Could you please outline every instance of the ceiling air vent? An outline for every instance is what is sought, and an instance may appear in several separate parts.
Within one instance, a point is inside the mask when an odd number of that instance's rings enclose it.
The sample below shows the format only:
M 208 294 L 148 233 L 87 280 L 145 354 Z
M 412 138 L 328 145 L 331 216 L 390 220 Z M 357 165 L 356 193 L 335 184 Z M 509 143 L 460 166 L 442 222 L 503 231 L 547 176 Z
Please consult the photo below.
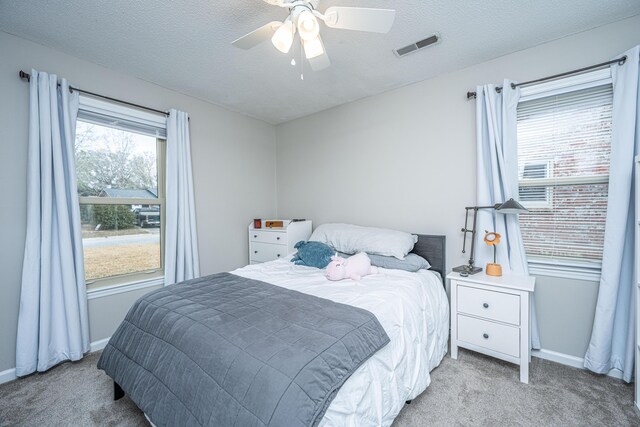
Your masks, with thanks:
M 439 42 L 440 40 L 439 34 L 436 34 L 414 43 L 401 48 L 395 49 L 394 52 L 398 57 L 401 57 L 424 48 L 435 44 Z

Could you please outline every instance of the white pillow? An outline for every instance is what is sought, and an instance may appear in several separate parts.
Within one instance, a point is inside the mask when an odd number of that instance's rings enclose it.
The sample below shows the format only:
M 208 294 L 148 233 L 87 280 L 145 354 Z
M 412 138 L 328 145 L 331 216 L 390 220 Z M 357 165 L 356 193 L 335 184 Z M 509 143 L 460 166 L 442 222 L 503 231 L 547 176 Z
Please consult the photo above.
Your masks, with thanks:
M 392 230 L 358 226 L 347 224 L 330 224 L 319 225 L 308 240 L 322 242 L 331 246 L 337 251 L 352 254 L 359 252 L 366 252 L 372 254 L 387 256 L 392 256 L 401 260 L 412 250 L 419 237 L 409 233 Z

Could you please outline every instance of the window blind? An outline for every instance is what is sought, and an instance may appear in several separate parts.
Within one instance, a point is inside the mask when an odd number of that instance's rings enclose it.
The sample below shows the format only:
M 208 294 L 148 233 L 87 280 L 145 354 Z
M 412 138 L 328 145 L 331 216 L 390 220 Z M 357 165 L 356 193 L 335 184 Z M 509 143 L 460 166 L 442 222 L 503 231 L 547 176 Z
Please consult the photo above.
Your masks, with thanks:
M 80 109 L 78 113 L 78 119 L 90 123 L 109 127 L 125 131 L 132 132 L 163 139 L 166 139 L 166 128 L 159 127 L 158 125 L 138 120 L 132 120 L 121 117 L 106 115 L 102 113 L 84 110 Z
M 133 132 L 162 139 L 166 139 L 166 116 L 139 110 L 131 107 L 115 104 L 88 96 L 80 96 L 78 119 L 87 122 L 126 131 Z
M 597 262 L 601 260 L 606 216 L 611 135 L 612 91 L 611 83 L 521 102 L 518 107 L 517 118 L 519 189 L 521 201 L 530 211 L 519 216 L 526 252 L 529 257 Z

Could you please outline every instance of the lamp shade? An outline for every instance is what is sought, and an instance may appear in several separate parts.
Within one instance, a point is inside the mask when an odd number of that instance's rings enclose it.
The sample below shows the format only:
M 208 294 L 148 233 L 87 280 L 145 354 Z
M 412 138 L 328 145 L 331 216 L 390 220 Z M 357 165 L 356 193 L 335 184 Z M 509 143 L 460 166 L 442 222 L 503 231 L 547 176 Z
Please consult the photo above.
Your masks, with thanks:
M 288 53 L 293 43 L 294 31 L 294 27 L 292 22 L 288 17 L 283 24 L 277 29 L 272 38 L 272 44 L 280 51 L 284 53 Z
M 529 211 L 526 208 L 512 198 L 503 203 L 498 205 L 496 208 L 497 211 L 503 214 L 517 214 L 527 212 Z
M 308 40 L 303 40 L 303 44 L 305 55 L 307 59 L 312 59 L 321 55 L 324 53 L 324 48 L 320 37 L 318 36 L 312 40 L 306 41 Z
M 297 20 L 298 33 L 304 42 L 310 42 L 318 36 L 319 32 L 319 24 L 316 18 L 310 10 L 304 10 L 298 15 Z

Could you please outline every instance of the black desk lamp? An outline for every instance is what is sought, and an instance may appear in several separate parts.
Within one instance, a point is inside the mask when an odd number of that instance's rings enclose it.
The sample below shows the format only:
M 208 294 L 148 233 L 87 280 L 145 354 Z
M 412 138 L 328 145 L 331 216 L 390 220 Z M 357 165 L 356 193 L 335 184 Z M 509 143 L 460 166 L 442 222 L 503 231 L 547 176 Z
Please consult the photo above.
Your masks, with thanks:
M 462 253 L 466 253 L 466 240 L 467 232 L 472 232 L 472 238 L 470 256 L 468 264 L 463 265 L 453 268 L 454 272 L 466 273 L 467 275 L 471 274 L 475 274 L 483 270 L 481 267 L 474 266 L 474 258 L 475 244 L 476 228 L 477 214 L 479 209 L 494 209 L 498 212 L 504 214 L 517 214 L 529 211 L 518 202 L 512 198 L 503 203 L 498 203 L 492 206 L 478 206 L 466 207 L 465 227 L 460 230 L 465 233 L 464 234 Z M 468 218 L 470 210 L 473 210 L 473 225 L 472 229 L 468 229 Z

